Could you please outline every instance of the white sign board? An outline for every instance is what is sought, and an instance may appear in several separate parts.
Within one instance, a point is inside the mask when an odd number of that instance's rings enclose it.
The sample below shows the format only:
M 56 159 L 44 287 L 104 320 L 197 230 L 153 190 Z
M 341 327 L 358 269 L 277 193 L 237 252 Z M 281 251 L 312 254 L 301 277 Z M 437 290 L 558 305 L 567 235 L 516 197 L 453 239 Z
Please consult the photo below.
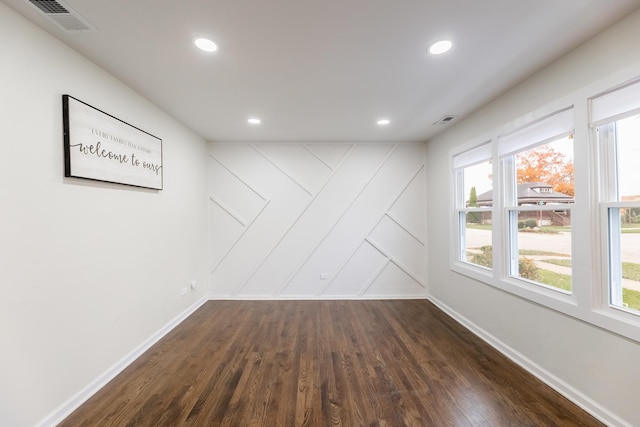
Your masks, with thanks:
M 64 146 L 65 158 L 65 176 L 89 179 L 161 190 L 163 187 L 162 140 L 68 95 L 63 95 Z

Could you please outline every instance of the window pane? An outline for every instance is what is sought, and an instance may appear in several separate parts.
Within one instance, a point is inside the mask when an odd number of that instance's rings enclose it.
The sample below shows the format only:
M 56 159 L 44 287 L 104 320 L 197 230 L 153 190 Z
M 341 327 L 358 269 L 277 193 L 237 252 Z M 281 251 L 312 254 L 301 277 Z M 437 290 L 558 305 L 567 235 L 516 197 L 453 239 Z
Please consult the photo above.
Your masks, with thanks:
M 640 208 L 632 208 L 614 208 L 610 210 L 610 222 L 609 226 L 610 234 L 610 302 L 615 306 L 640 312 L 640 224 L 627 222 L 629 218 L 635 218 L 635 214 L 640 214 Z
M 476 165 L 464 168 L 463 176 L 464 184 L 465 207 L 479 207 L 492 205 L 492 164 L 490 160 Z
M 461 260 L 474 264 L 492 269 L 492 230 L 491 211 L 485 212 L 464 212 L 465 236 L 465 245 L 463 249 L 465 258 Z
M 573 138 L 570 136 L 515 154 L 517 190 L 517 205 L 541 205 L 574 203 L 574 174 L 573 151 Z
M 617 176 L 619 201 L 640 200 L 640 115 L 625 119 L 621 120 L 616 123 L 616 135 L 618 155 L 618 178 Z M 640 222 L 640 216 L 637 222 Z
M 571 288 L 572 267 L 571 242 L 571 210 L 555 210 L 553 211 L 517 211 L 517 215 L 511 215 L 512 220 L 517 219 L 517 232 L 515 232 L 515 246 L 518 250 L 518 263 L 511 266 L 511 276 L 529 280 L 535 283 L 570 292 Z M 516 230 L 515 224 L 512 224 L 511 230 Z

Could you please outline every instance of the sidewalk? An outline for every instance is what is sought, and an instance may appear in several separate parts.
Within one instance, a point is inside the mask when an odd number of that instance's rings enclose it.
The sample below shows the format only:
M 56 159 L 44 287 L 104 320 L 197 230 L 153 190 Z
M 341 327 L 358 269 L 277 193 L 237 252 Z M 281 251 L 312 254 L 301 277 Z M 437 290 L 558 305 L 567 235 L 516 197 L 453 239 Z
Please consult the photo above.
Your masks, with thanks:
M 571 275 L 572 269 L 569 267 L 562 266 L 546 262 L 543 260 L 554 259 L 568 259 L 566 258 L 549 256 L 539 255 L 529 256 L 526 257 L 535 261 L 537 267 L 543 269 L 551 271 L 557 273 L 562 274 Z M 623 288 L 640 291 L 640 282 L 628 279 L 622 279 L 622 284 Z

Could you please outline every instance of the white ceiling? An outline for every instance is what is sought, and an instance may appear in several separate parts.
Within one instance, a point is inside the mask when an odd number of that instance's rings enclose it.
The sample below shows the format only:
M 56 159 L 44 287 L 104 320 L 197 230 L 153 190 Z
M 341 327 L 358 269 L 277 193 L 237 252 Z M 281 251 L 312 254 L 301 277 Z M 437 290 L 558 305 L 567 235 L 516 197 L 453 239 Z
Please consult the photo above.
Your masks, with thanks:
M 47 19 L 26 0 L 2 1 L 111 73 L 209 141 L 221 141 L 422 141 L 447 128 L 432 124 L 447 114 L 463 117 L 640 6 L 639 0 L 229 0 L 61 0 L 99 30 L 93 33 L 67 33 Z M 454 49 L 438 58 L 424 52 L 431 42 L 444 38 L 453 40 Z M 208 36 L 219 44 L 219 52 L 205 55 L 191 44 L 195 36 Z M 248 116 L 259 116 L 263 123 L 257 127 L 246 123 Z M 376 126 L 377 118 L 390 118 L 389 126 Z M 99 100 L 84 100 L 98 105 Z

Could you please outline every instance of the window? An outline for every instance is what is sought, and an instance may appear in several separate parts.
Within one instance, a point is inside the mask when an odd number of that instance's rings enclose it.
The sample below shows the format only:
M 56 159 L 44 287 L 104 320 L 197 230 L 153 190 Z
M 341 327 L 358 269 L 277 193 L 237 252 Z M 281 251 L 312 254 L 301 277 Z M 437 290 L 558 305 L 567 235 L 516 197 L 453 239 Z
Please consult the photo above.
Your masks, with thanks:
M 551 115 L 513 133 L 499 138 L 502 170 L 504 181 L 503 193 L 508 241 L 507 273 L 510 277 L 560 292 L 571 293 L 572 286 L 571 213 L 574 200 L 573 121 L 573 109 L 567 109 Z
M 451 270 L 504 291 L 640 342 L 640 76 L 635 81 L 610 89 L 610 80 L 602 81 L 495 129 L 477 140 L 485 143 L 472 143 L 452 154 L 453 188 Z M 600 95 L 594 96 L 593 87 L 600 87 Z
M 600 162 L 600 189 L 601 225 L 606 237 L 603 256 L 606 281 L 606 300 L 611 307 L 640 315 L 640 82 L 592 99 L 592 121 L 598 147 Z
M 488 142 L 457 155 L 453 158 L 456 187 L 457 241 L 457 261 L 471 264 L 488 269 L 492 269 L 492 216 L 493 196 L 492 179 L 491 144 Z

